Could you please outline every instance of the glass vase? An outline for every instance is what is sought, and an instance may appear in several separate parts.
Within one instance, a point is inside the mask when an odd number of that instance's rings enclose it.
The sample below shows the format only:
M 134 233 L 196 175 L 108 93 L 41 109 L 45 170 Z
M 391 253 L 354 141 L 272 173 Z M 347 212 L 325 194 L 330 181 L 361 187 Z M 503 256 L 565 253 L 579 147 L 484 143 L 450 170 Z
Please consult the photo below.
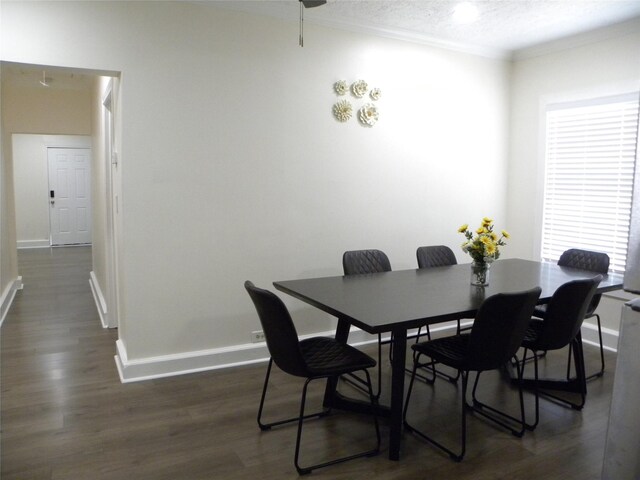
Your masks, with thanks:
M 489 285 L 490 267 L 490 263 L 484 262 L 472 262 L 471 267 L 471 285 L 480 286 L 485 286 Z

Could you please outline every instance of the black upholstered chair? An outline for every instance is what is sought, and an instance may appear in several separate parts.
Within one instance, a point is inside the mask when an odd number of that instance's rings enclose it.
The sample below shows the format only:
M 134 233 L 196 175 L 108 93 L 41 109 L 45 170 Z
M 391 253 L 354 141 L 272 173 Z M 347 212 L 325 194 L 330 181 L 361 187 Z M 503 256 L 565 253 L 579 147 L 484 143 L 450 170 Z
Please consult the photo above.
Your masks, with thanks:
M 356 250 L 344 252 L 342 260 L 344 275 L 354 275 L 371 274 L 392 271 L 390 261 L 385 253 L 376 249 L 369 249 L 367 250 Z M 378 383 L 376 397 L 378 399 L 381 391 L 381 384 L 382 376 L 381 372 L 382 366 L 382 345 L 390 341 L 383 341 L 381 334 L 378 334 L 378 373 L 377 377 Z M 350 375 L 344 379 L 353 378 L 357 383 L 350 382 L 357 387 L 361 388 L 363 384 L 363 380 L 360 376 L 354 375 Z
M 436 245 L 432 246 L 422 246 L 417 248 L 416 255 L 419 269 L 431 268 L 455 265 L 457 264 L 457 260 L 453 251 L 448 246 L 442 245 Z M 459 370 L 457 376 L 452 376 L 446 373 L 436 369 L 435 372 L 443 376 L 453 382 L 457 381 L 459 377 Z M 431 341 L 431 334 L 429 324 L 424 327 L 427 338 Z M 420 327 L 417 333 L 416 340 L 417 344 L 422 336 L 422 327 Z M 457 334 L 461 334 L 461 329 L 460 318 L 457 321 Z M 430 379 L 418 374 L 419 377 L 429 382 L 433 382 L 435 378 Z M 416 354 L 414 351 L 414 360 Z
M 610 260 L 608 255 L 604 253 L 578 249 L 569 249 L 562 254 L 557 263 L 560 266 L 585 270 L 604 275 L 608 273 Z M 600 370 L 586 377 L 587 380 L 602 376 L 604 372 L 605 368 L 604 350 L 602 337 L 601 322 L 600 315 L 594 312 L 598 306 L 601 299 L 601 294 L 595 294 L 592 299 L 585 314 L 585 319 L 596 317 L 597 323 L 599 340 L 601 365 Z M 541 318 L 545 318 L 546 306 L 545 304 L 535 307 L 534 316 Z M 567 377 L 571 368 L 571 360 L 572 348 L 570 343 L 569 358 L 567 369 Z
M 521 381 L 517 382 L 520 405 L 520 414 L 518 418 L 480 402 L 477 398 L 476 391 L 480 375 L 484 371 L 498 369 L 514 357 L 525 335 L 535 305 L 541 292 L 540 287 L 523 292 L 493 295 L 485 300 L 478 311 L 473 325 L 469 333 L 440 338 L 416 344 L 411 348 L 419 354 L 414 362 L 413 373 L 408 390 L 404 412 L 405 427 L 450 455 L 452 459 L 459 461 L 463 459 L 466 449 L 466 411 L 471 410 L 508 429 L 516 436 L 522 436 L 526 425 Z M 409 424 L 407 417 L 417 369 L 428 364 L 434 369 L 432 360 L 425 363 L 419 361 L 423 355 L 438 362 L 461 371 L 462 382 L 461 395 L 461 444 L 460 451 L 456 452 Z M 472 394 L 473 404 L 467 403 L 467 387 L 469 375 L 472 370 L 476 373 Z M 517 369 L 519 381 L 521 371 Z
M 418 248 L 416 252 L 418 267 L 421 268 L 429 268 L 453 265 L 458 264 L 454 253 L 448 246 L 442 245 L 437 245 L 435 246 L 423 246 Z
M 305 414 L 305 405 L 308 385 L 312 380 L 332 378 L 349 372 L 362 371 L 365 376 L 373 412 L 378 404 L 373 394 L 368 368 L 375 368 L 376 362 L 371 357 L 348 345 L 340 343 L 331 338 L 317 337 L 299 341 L 296 330 L 290 315 L 284 303 L 272 292 L 255 287 L 252 282 L 246 281 L 244 285 L 256 308 L 265 336 L 268 349 L 271 356 L 268 365 L 258 412 L 257 420 L 261 430 L 268 430 L 272 427 L 296 421 L 298 426 L 294 459 L 294 464 L 299 474 L 306 474 L 315 469 L 365 456 L 373 456 L 379 452 L 380 436 L 377 418 L 374 413 L 374 421 L 377 440 L 375 448 L 360 453 L 314 465 L 301 467 L 299 463 L 299 457 L 304 419 L 326 416 L 330 410 L 325 410 L 312 414 Z M 284 372 L 297 377 L 306 378 L 303 389 L 299 415 L 295 417 L 270 423 L 263 423 L 262 416 L 271 369 L 274 362 Z
M 580 387 L 580 400 L 577 404 L 565 397 L 559 397 L 545 390 L 544 395 L 552 398 L 558 402 L 565 403 L 575 409 L 581 409 L 584 405 L 586 397 L 584 362 L 580 329 L 597 287 L 602 278 L 601 274 L 591 279 L 576 280 L 566 283 L 558 288 L 547 305 L 543 319 L 532 319 L 525 335 L 522 345 L 524 349 L 523 359 L 520 363 L 520 376 L 523 376 L 527 357 L 528 350 L 533 353 L 534 370 L 535 422 L 526 426 L 532 430 L 537 426 L 539 419 L 539 405 L 540 387 L 544 386 L 539 378 L 538 369 L 539 359 L 535 352 L 558 350 L 571 345 L 575 361 L 576 381 Z

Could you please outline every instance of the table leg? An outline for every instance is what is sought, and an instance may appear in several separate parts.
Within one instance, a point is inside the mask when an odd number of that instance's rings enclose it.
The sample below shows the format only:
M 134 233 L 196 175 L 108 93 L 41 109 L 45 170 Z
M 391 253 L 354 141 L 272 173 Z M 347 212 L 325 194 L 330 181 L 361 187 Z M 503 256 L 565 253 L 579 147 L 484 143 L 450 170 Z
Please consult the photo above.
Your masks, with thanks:
M 392 368 L 391 391 L 390 420 L 390 433 L 389 456 L 389 460 L 399 460 L 400 456 L 400 448 L 403 424 L 402 418 L 404 403 L 404 391 L 405 363 L 407 336 L 407 329 L 393 330 L 393 347 Z

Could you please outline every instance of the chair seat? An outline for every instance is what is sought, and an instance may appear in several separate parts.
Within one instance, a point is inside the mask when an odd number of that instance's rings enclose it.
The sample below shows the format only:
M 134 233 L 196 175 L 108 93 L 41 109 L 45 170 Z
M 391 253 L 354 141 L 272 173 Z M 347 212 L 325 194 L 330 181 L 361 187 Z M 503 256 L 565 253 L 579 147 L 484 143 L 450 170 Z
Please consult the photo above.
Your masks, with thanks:
M 547 304 L 540 304 L 542 305 L 537 305 L 534 309 L 533 317 L 534 316 L 540 318 L 544 318 L 547 308 Z
M 427 356 L 438 362 L 443 363 L 451 367 L 458 369 L 464 369 L 466 360 L 469 341 L 469 334 L 460 334 L 436 339 L 412 345 L 412 349 L 419 353 Z
M 535 305 L 541 292 L 541 288 L 537 287 L 524 292 L 505 294 L 497 294 L 485 299 L 478 310 L 470 333 L 444 337 L 413 345 L 414 354 L 414 365 L 406 399 L 403 417 L 405 426 L 409 430 L 450 455 L 453 460 L 462 461 L 466 447 L 466 416 L 469 409 L 498 424 L 510 430 L 513 435 L 522 436 L 526 427 L 522 390 L 521 369 L 517 369 L 518 380 L 517 384 L 520 409 L 519 418 L 481 402 L 477 397 L 476 392 L 481 371 L 498 369 L 514 356 L 520 345 Z M 455 451 L 427 434 L 417 429 L 409 423 L 407 413 L 418 367 L 429 365 L 435 370 L 433 360 L 428 364 L 419 363 L 422 355 L 459 370 L 462 381 L 461 396 L 461 443 L 459 451 Z M 477 372 L 472 391 L 472 404 L 468 403 L 466 394 L 470 372 Z M 433 415 L 432 402 L 428 403 L 428 415 Z
M 380 450 L 380 432 L 375 409 L 376 399 L 373 393 L 370 376 L 367 369 L 376 365 L 375 360 L 354 348 L 328 337 L 316 337 L 300 341 L 295 326 L 287 308 L 280 298 L 270 291 L 256 287 L 252 282 L 247 280 L 244 285 L 255 307 L 266 338 L 267 347 L 270 355 L 258 410 L 257 423 L 262 431 L 269 430 L 273 427 L 296 422 L 298 426 L 294 457 L 294 464 L 298 474 L 303 475 L 317 469 L 359 458 L 377 455 Z M 324 406 L 321 411 L 310 414 L 305 413 L 305 409 L 308 387 L 312 381 L 352 372 L 362 370 L 374 422 L 376 446 L 372 449 L 307 466 L 301 466 L 299 461 L 304 420 L 323 417 L 331 411 L 330 406 Z M 299 414 L 295 417 L 264 423 L 262 418 L 272 367 L 275 364 L 284 372 L 297 377 L 306 377 L 302 391 Z
M 531 349 L 537 349 L 537 344 L 540 333 L 543 328 L 543 320 L 532 319 L 528 327 L 523 341 L 522 346 Z
M 340 343 L 331 338 L 325 337 L 316 337 L 300 341 L 299 345 L 309 373 L 314 376 L 327 376 L 340 375 L 348 372 L 375 367 L 377 363 L 373 358 L 351 346 Z
M 547 304 L 542 304 L 536 306 L 534 310 L 533 317 L 544 318 L 547 310 Z M 585 319 L 595 316 L 594 312 L 595 312 L 596 307 L 590 305 L 587 309 L 585 315 Z

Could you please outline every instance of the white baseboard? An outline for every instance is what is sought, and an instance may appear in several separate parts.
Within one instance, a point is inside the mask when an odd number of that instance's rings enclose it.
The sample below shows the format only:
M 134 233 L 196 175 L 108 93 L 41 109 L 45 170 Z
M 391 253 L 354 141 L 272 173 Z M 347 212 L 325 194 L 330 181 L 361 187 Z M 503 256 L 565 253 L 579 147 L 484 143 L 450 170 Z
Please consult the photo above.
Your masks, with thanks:
M 17 249 L 42 248 L 47 248 L 51 247 L 49 239 L 44 239 L 40 240 L 17 240 Z
M 91 271 L 89 281 L 94 300 L 100 319 L 103 328 L 108 328 L 107 313 L 107 307 L 106 302 L 98 281 L 93 271 Z
M 114 358 L 122 382 L 127 383 L 206 371 L 264 362 L 268 361 L 269 355 L 265 342 L 245 344 L 206 350 L 129 360 L 125 346 L 121 339 L 116 342 L 117 353 Z M 378 337 L 352 327 L 349 337 L 349 343 L 354 346 L 363 345 L 376 342 Z M 584 343 L 599 345 L 597 327 L 584 323 L 582 331 Z M 603 340 L 606 349 L 614 351 L 617 347 L 617 339 L 618 333 L 614 330 L 602 328 Z M 431 333 L 446 332 L 456 328 L 455 323 L 431 327 Z M 302 339 L 314 336 L 334 336 L 333 330 L 299 337 Z M 410 336 L 416 331 L 408 331 Z
M 1 327 L 7 314 L 14 299 L 17 291 L 23 289 L 22 277 L 18 276 L 14 281 L 7 285 L 0 298 L 0 327 Z
M 114 358 L 122 382 L 126 383 L 206 371 L 226 368 L 269 361 L 269 354 L 265 342 L 245 344 L 200 351 L 130 360 L 123 342 L 119 339 L 116 343 L 117 353 Z M 377 342 L 377 336 L 371 335 L 358 329 L 352 328 L 349 337 L 349 344 L 357 346 Z M 301 335 L 300 339 L 316 336 L 325 336 L 332 337 L 335 332 L 329 331 L 306 335 Z M 448 327 L 431 328 L 431 332 L 452 328 Z
M 124 343 L 119 339 L 116 343 L 117 352 L 115 360 L 122 384 L 126 383 L 206 371 L 256 363 L 268 360 L 269 356 L 265 343 L 247 344 L 208 350 L 130 360 L 129 360 Z

